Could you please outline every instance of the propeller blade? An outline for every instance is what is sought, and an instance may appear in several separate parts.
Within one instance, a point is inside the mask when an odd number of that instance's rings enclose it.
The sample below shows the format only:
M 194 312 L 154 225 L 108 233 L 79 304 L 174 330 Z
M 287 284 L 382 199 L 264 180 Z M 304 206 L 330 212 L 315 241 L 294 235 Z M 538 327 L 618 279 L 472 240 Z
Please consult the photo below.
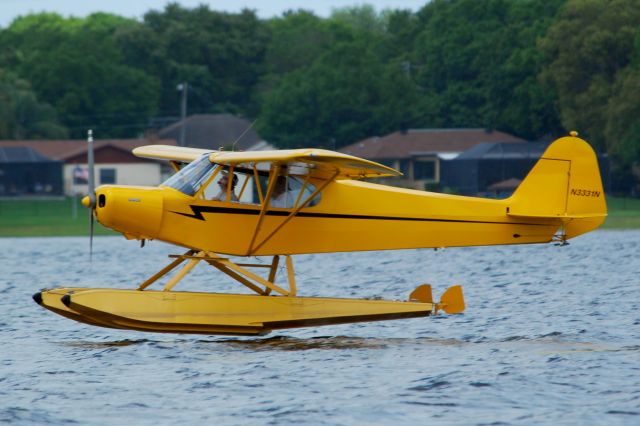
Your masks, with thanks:
M 88 186 L 89 194 L 88 193 L 89 201 L 90 227 L 90 262 L 92 259 L 92 253 L 94 229 L 94 210 L 96 205 L 95 182 L 94 157 L 93 140 L 92 130 L 88 130 L 87 142 L 88 144 L 87 157 L 89 176 Z
M 89 255 L 90 263 L 92 260 L 92 249 L 93 245 L 94 225 L 94 219 L 93 210 L 92 208 L 89 212 L 90 216 L 90 238 L 89 242 L 90 248 Z

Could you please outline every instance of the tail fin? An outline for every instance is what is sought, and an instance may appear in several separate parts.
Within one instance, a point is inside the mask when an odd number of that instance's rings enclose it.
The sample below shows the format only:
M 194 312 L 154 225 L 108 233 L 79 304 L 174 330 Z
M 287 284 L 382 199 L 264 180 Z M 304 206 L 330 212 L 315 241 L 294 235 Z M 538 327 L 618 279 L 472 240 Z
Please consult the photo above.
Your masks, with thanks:
M 575 136 L 578 134 L 572 131 L 571 136 L 558 139 L 550 145 L 509 200 L 508 214 L 511 216 L 545 218 L 560 218 L 564 226 L 565 238 L 569 239 L 590 231 L 600 226 L 606 218 L 607 212 L 605 196 L 596 156 L 590 145 L 585 141 Z

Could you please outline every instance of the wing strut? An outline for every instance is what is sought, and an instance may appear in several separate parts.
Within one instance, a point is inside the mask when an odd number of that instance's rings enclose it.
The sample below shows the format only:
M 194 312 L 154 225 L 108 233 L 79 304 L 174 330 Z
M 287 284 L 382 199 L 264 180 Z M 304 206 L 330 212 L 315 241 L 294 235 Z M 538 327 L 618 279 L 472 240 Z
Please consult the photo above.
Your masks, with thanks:
M 269 207 L 270 201 L 271 196 L 275 187 L 276 179 L 275 177 L 278 176 L 281 167 L 277 163 L 273 168 L 271 172 L 273 178 L 269 180 L 269 182 L 265 196 L 262 204 L 262 208 L 255 228 L 254 233 L 248 248 L 246 256 L 250 256 L 254 252 L 253 247 L 257 236 L 260 230 L 265 214 Z
M 307 206 L 316 195 L 320 193 L 323 189 L 337 178 L 339 174 L 339 169 L 336 169 L 334 174 L 321 185 L 298 206 L 289 214 L 283 222 L 282 222 L 254 248 L 254 244 L 261 227 L 263 217 L 269 206 L 269 202 L 275 183 L 277 173 L 280 167 L 276 166 L 274 177 L 270 182 L 266 197 L 261 212 L 259 220 L 246 256 L 250 256 L 256 252 L 267 242 L 294 217 L 295 217 L 300 210 Z

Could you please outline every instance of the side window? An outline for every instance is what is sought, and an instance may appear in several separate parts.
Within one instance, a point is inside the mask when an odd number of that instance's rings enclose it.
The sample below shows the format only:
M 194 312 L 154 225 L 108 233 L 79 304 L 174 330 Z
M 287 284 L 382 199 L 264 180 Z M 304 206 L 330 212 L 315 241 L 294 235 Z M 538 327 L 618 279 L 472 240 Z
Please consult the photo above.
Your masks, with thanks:
M 116 182 L 116 169 L 114 168 L 101 168 L 100 171 L 100 183 L 103 184 L 115 184 Z
M 254 180 L 254 175 L 247 173 L 241 173 L 237 173 L 238 178 L 238 183 L 236 189 L 236 194 L 239 200 L 239 202 L 244 203 L 256 204 L 259 203 L 259 197 L 254 196 L 254 189 L 255 185 Z
M 299 178 L 294 176 L 278 176 L 270 202 L 270 207 L 285 208 L 293 208 L 305 202 L 313 193 L 316 189 L 314 185 Z M 318 204 L 320 200 L 320 194 L 318 194 L 306 206 L 313 206 Z
M 417 159 L 414 164 L 414 179 L 423 179 L 431 181 L 437 181 L 436 168 L 436 160 L 432 159 Z
M 236 170 L 230 175 L 227 170 L 221 170 L 208 184 L 202 194 L 204 199 L 208 200 L 227 201 L 245 203 L 258 203 L 258 196 L 254 194 L 255 190 L 253 182 L 253 176 L 245 171 L 240 170 Z M 227 199 L 227 193 L 229 189 L 229 181 L 231 178 L 231 193 Z
M 293 195 L 293 203 L 296 203 L 296 205 L 303 203 L 316 191 L 316 187 L 308 181 L 305 186 L 305 180 L 294 176 L 289 176 L 289 185 L 291 192 Z M 318 204 L 320 200 L 320 194 L 318 194 L 306 205 L 309 207 L 314 206 Z M 300 197 L 297 196 L 301 193 Z
M 202 196 L 205 200 L 212 200 L 217 198 L 220 193 L 221 189 L 220 184 L 220 175 L 218 174 L 204 189 Z
M 260 204 L 267 191 L 269 184 L 269 177 L 263 170 L 257 173 L 252 169 L 240 167 L 229 170 L 226 166 L 215 166 L 215 171 L 211 168 L 205 173 L 198 173 L 198 189 L 202 184 L 206 185 L 198 193 L 199 197 L 205 200 L 251 204 Z M 307 203 L 308 198 L 316 191 L 315 185 L 301 177 L 289 175 L 281 175 L 277 178 L 268 206 L 276 208 L 294 208 L 299 205 L 306 202 L 306 207 L 316 206 L 320 200 L 320 193 Z M 195 170 L 195 166 L 189 165 Z M 254 179 L 258 174 L 258 180 Z

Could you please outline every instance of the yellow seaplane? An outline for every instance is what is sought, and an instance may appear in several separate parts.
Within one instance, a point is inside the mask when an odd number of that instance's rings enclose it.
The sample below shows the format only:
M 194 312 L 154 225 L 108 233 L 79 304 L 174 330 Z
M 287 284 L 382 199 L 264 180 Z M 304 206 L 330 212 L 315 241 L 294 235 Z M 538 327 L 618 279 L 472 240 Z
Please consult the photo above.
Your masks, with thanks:
M 158 187 L 104 185 L 93 189 L 92 147 L 89 151 L 90 193 L 82 202 L 99 223 L 137 241 L 158 240 L 186 248 L 184 253 L 170 256 L 170 263 L 133 289 L 83 288 L 44 289 L 33 296 L 40 305 L 70 319 L 97 326 L 155 332 L 246 335 L 264 335 L 275 329 L 428 316 L 443 311 L 450 314 L 463 312 L 465 306 L 461 286 L 451 286 L 438 301 L 433 301 L 431 285 L 420 285 L 403 301 L 310 297 L 298 296 L 292 256 L 299 254 L 559 242 L 563 243 L 600 226 L 608 214 L 596 156 L 590 145 L 573 133 L 552 143 L 509 199 L 486 199 L 413 190 L 371 183 L 372 178 L 401 175 L 398 171 L 371 161 L 323 149 L 304 149 L 242 152 L 214 151 L 182 147 L 154 145 L 139 147 L 132 152 L 139 157 L 169 161 L 177 172 Z M 246 287 L 245 293 L 233 294 L 209 292 L 174 291 L 175 286 L 202 261 Z M 252 257 L 269 256 L 263 263 L 250 262 Z M 148 290 L 152 283 L 164 282 L 160 290 Z M 282 283 L 275 278 L 281 269 Z M 231 259 L 246 258 L 242 263 Z

